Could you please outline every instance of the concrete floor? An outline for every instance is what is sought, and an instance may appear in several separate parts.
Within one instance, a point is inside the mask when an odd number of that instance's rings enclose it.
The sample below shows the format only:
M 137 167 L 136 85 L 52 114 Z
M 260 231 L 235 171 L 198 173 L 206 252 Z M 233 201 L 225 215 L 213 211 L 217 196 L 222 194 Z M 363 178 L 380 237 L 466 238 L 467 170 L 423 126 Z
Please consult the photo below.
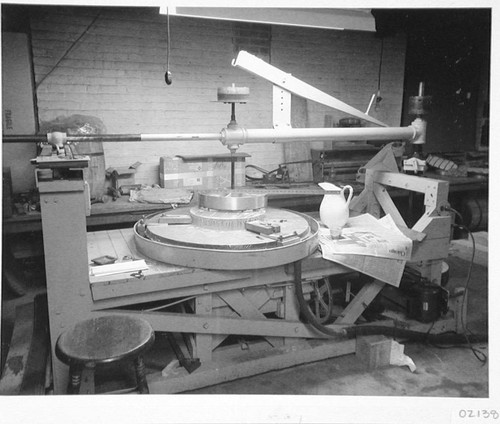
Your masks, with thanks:
M 408 367 L 389 366 L 368 372 L 363 364 L 353 355 L 339 357 L 234 381 L 188 392 L 192 394 L 288 394 L 321 395 L 405 396 L 438 397 L 461 397 L 484 398 L 489 396 L 489 367 L 476 359 L 469 347 L 465 345 L 455 348 L 443 349 L 427 345 L 412 344 L 408 343 L 405 347 L 405 353 L 413 360 L 417 368 L 413 374 Z M 488 334 L 488 313 L 487 268 L 475 264 L 469 287 L 469 299 L 468 326 L 475 334 Z M 2 312 L 2 339 L 7 338 L 12 330 L 15 307 L 32 299 L 35 294 L 43 290 L 39 283 L 32 282 L 26 295 L 20 298 L 4 296 Z M 450 278 L 448 288 L 464 286 L 468 269 L 468 262 L 450 256 L 448 261 L 450 268 Z M 488 356 L 488 344 L 475 344 L 476 349 Z

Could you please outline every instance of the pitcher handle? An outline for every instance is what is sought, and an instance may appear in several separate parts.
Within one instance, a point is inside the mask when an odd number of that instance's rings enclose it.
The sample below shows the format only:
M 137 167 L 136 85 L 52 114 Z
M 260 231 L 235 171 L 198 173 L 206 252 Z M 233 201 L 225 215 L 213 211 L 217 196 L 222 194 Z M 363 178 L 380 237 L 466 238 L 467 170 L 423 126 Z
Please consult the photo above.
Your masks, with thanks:
M 347 185 L 343 187 L 341 192 L 344 197 L 345 198 L 344 194 L 345 190 L 349 189 L 349 194 L 346 203 L 348 207 L 353 195 L 353 190 L 352 186 L 348 185 Z

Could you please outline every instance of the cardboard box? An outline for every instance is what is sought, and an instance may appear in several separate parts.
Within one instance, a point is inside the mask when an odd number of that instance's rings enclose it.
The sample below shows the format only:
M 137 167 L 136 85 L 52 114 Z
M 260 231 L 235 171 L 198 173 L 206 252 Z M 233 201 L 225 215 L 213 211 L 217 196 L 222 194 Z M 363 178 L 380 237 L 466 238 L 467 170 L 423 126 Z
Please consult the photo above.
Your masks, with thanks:
M 199 190 L 210 189 L 226 188 L 231 186 L 231 155 L 229 154 L 188 156 L 160 157 L 160 185 L 164 188 L 182 188 Z M 241 187 L 245 185 L 245 158 L 251 156 L 245 153 L 237 153 L 234 155 L 235 167 L 235 187 Z

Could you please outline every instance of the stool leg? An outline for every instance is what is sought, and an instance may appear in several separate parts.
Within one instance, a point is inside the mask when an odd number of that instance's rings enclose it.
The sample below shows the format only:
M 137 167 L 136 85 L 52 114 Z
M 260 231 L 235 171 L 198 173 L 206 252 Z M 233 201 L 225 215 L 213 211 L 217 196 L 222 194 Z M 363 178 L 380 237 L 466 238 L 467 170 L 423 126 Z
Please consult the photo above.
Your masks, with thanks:
M 142 356 L 138 356 L 134 361 L 136 376 L 137 383 L 138 389 L 140 394 L 149 394 L 149 390 L 146 378 L 145 371 L 145 367 Z
M 95 383 L 94 379 L 95 371 L 95 366 L 92 364 L 86 364 L 86 365 L 82 372 L 82 381 L 80 387 L 79 394 L 95 394 Z
M 81 381 L 81 368 L 79 367 L 74 366 L 70 366 L 70 380 L 68 384 L 68 388 L 67 390 L 68 394 L 79 394 L 79 390 Z

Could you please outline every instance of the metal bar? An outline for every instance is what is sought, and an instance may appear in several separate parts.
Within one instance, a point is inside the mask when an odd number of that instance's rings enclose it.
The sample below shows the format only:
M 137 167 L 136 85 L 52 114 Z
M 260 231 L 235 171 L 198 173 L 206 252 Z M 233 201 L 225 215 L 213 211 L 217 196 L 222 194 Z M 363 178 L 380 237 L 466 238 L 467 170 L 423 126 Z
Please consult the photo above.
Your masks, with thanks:
M 177 134 L 141 134 L 141 138 L 140 141 L 213 141 L 211 140 L 220 141 L 221 139 L 221 133 L 203 133 L 195 134 L 197 133 L 190 134 L 186 134 L 181 133 Z
M 224 145 L 233 146 L 247 143 L 286 142 L 321 141 L 351 141 L 374 140 L 413 140 L 419 135 L 417 129 L 411 125 L 407 127 L 387 127 L 381 128 L 377 127 L 325 128 L 247 129 L 243 128 L 231 129 L 224 128 L 220 133 L 152 134 L 111 134 L 79 135 L 68 135 L 65 140 L 70 143 L 75 142 L 90 142 L 94 141 L 109 142 L 158 142 L 181 141 L 221 141 Z M 40 142 L 47 142 L 47 135 L 3 135 L 3 143 Z
M 66 141 L 70 143 L 79 142 L 125 142 L 174 141 L 199 141 L 197 140 L 210 141 L 212 140 L 221 141 L 221 133 L 205 133 L 191 134 L 187 133 L 185 134 L 103 134 L 81 135 L 66 135 Z M 2 139 L 3 143 L 27 143 L 48 142 L 47 135 L 3 135 Z
M 411 140 L 417 136 L 417 130 L 411 126 L 406 127 L 356 127 L 344 128 L 340 127 L 336 128 L 294 128 L 278 130 L 270 129 L 250 129 L 244 130 L 245 134 L 242 141 L 246 143 L 279 142 L 306 141 L 350 141 L 373 140 Z M 225 136 L 232 142 L 238 142 L 238 140 L 232 140 L 233 133 L 225 132 Z
M 2 140 L 3 143 L 31 143 L 46 142 L 47 140 L 47 136 L 45 135 L 3 135 Z

